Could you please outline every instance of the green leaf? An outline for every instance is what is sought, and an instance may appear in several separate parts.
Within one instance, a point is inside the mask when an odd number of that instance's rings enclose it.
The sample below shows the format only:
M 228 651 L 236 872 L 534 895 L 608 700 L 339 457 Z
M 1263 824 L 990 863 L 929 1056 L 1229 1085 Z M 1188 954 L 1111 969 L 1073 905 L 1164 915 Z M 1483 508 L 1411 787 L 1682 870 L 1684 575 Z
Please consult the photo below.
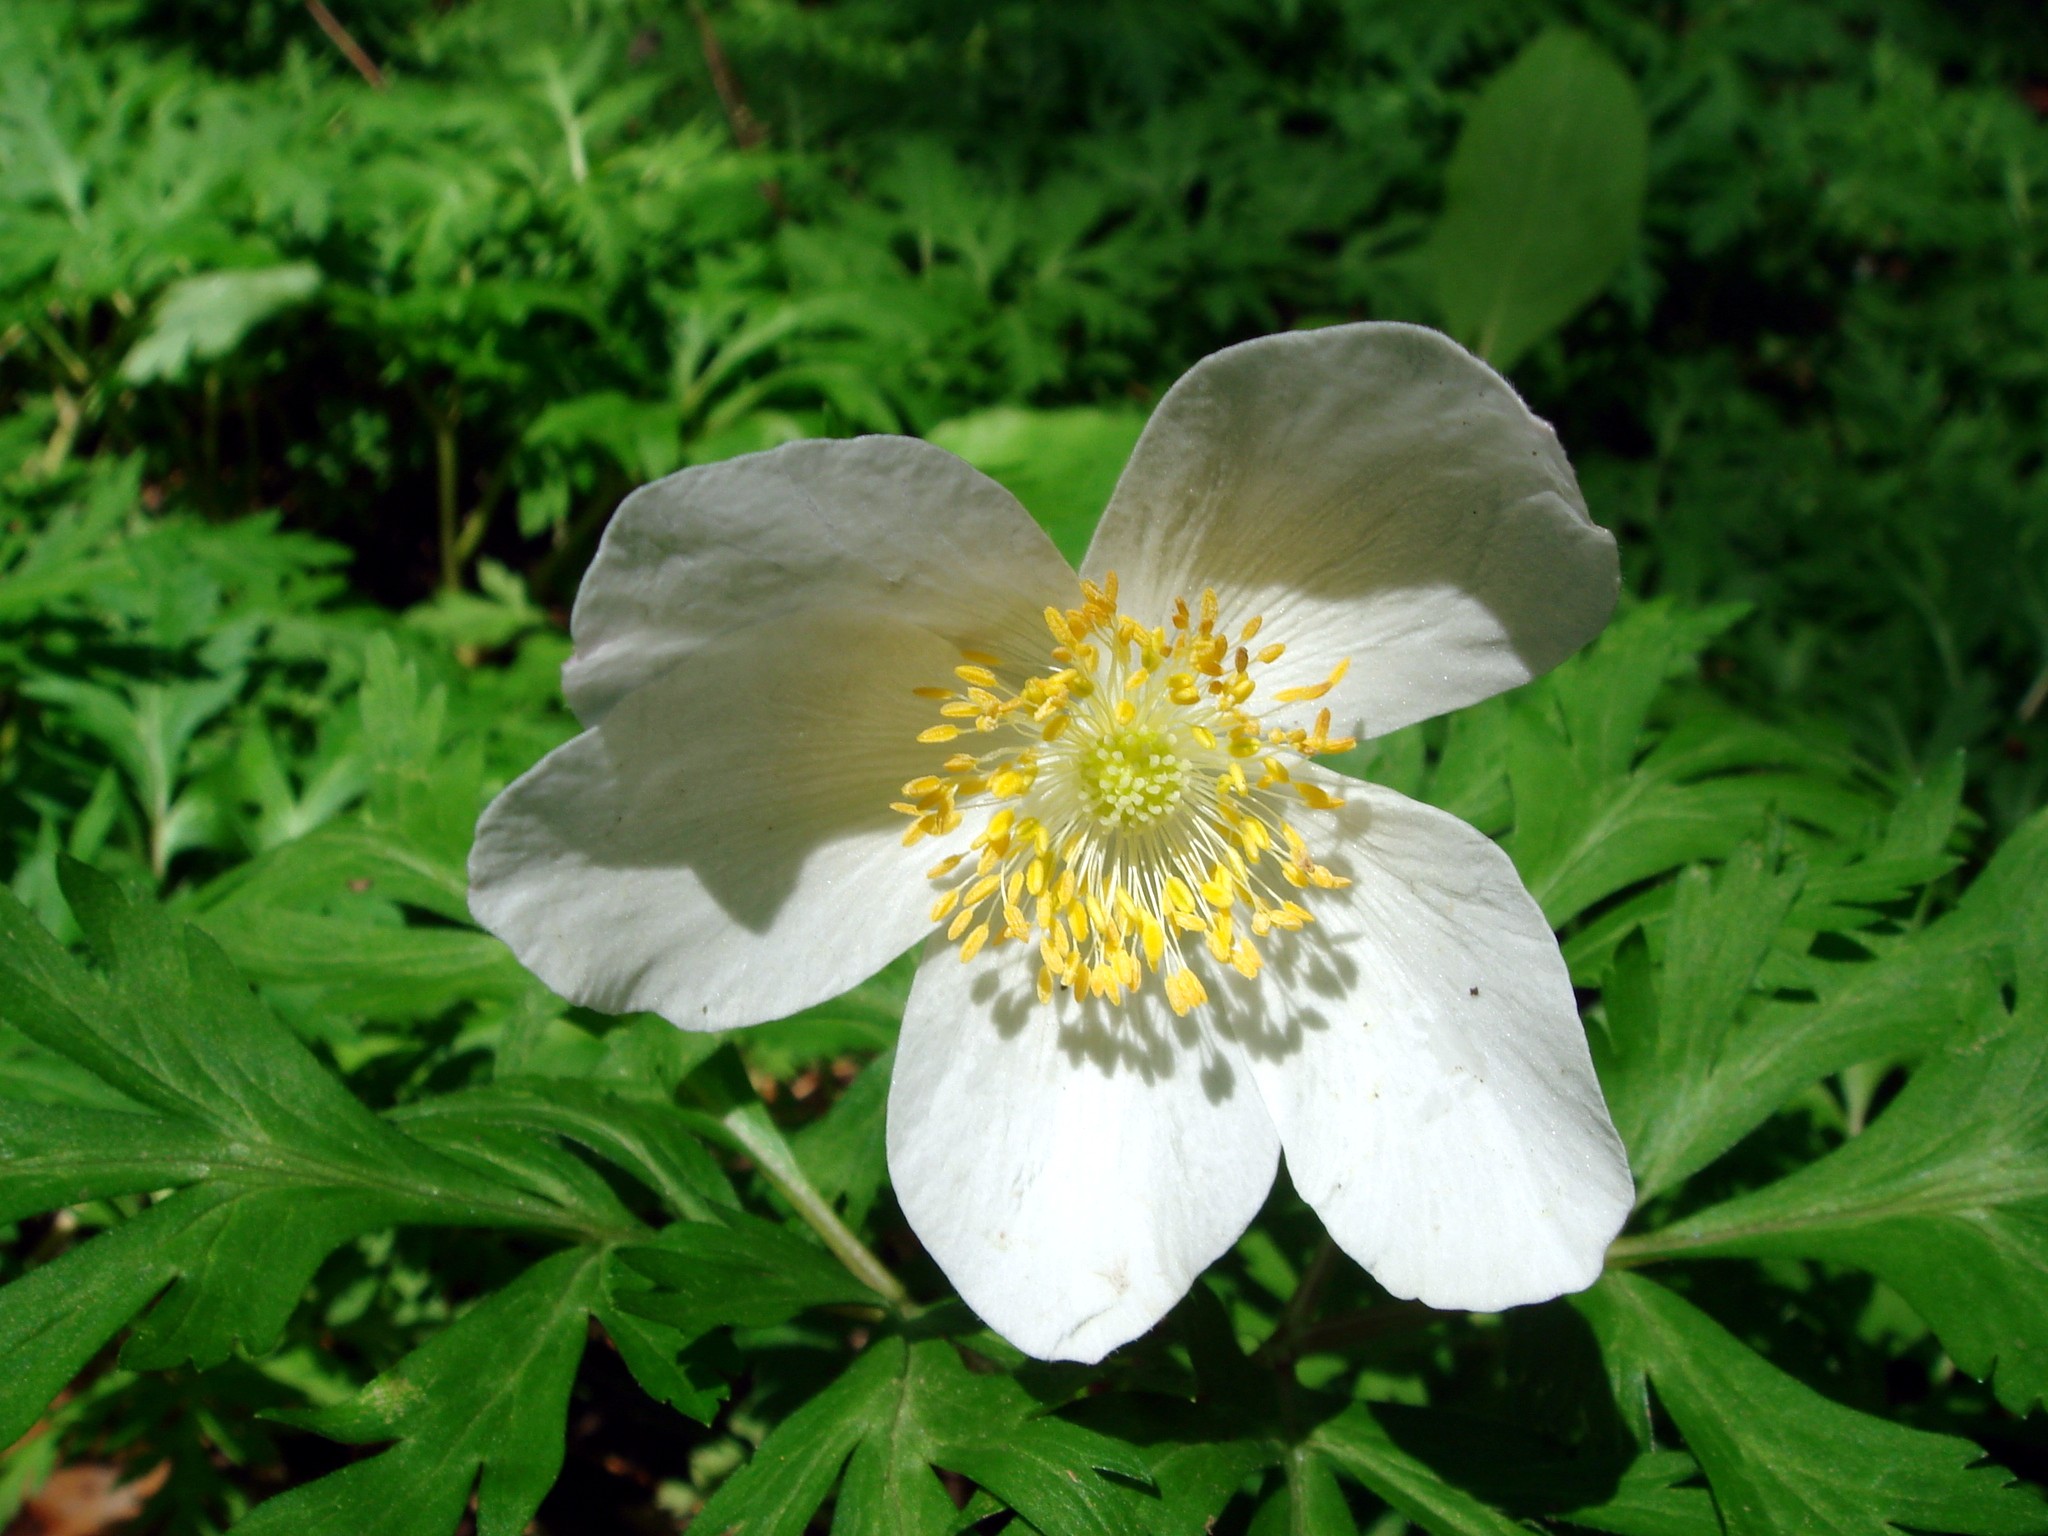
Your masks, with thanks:
M 712 1220 L 715 1209 L 738 1207 L 731 1185 L 704 1147 L 687 1129 L 683 1114 L 670 1105 L 613 1092 L 599 1084 L 570 1078 L 508 1078 L 488 1087 L 437 1096 L 398 1111 L 393 1118 L 411 1128 L 438 1121 L 457 1139 L 472 1129 L 497 1127 L 568 1139 L 601 1156 L 645 1184 L 673 1215 L 696 1221 Z
M 1637 240 L 1647 177 L 1648 131 L 1640 100 L 1632 81 L 1598 45 L 1578 32 L 1552 29 L 1536 39 L 1480 93 L 1465 123 L 1448 169 L 1445 209 L 1425 254 L 1449 330 L 1505 372 L 1534 343 L 1562 325 L 1603 290 Z
M 445 1536 L 456 1527 L 474 1489 L 478 1536 L 516 1536 L 525 1529 L 560 1470 L 569 1393 L 587 1336 L 586 1315 L 597 1306 L 601 1256 L 595 1249 L 573 1249 L 538 1263 L 339 1406 L 275 1416 L 350 1445 L 397 1441 L 390 1450 L 267 1501 L 234 1529 L 245 1536 L 289 1533 L 293 1536 Z
M 1637 1276 L 1611 1273 L 1575 1302 L 1593 1325 L 1609 1361 L 1644 1369 L 1705 1473 L 1729 1536 L 1780 1536 L 1789 1530 L 1839 1536 L 1893 1536 L 1905 1530 L 1946 1532 L 1956 1536 L 2016 1536 L 2048 1530 L 2048 1509 L 2000 1468 L 1981 1465 L 1983 1449 L 1968 1440 L 1915 1430 L 1840 1406 L 1772 1366 L 1732 1334 L 1670 1291 Z
M 649 1394 L 702 1423 L 710 1423 L 728 1389 L 721 1363 L 704 1358 L 711 1353 L 695 1335 L 644 1315 L 635 1305 L 652 1289 L 646 1278 L 622 1263 L 617 1249 L 607 1253 L 594 1312 L 639 1385 Z
M 500 943 L 471 928 L 462 870 L 369 826 L 326 826 L 241 865 L 197 894 L 188 910 L 249 977 L 262 982 L 317 986 L 331 1009 L 402 1019 L 433 1016 L 455 1001 L 481 996 L 514 1000 L 531 989 L 530 980 Z M 400 919 L 408 907 L 442 921 L 407 927 Z
M 1379 1436 L 1412 1464 L 1405 1475 L 1426 1477 L 1424 1492 L 1439 1483 L 1512 1519 L 1561 1521 L 1629 1536 L 1721 1536 L 1721 1523 L 1706 1489 L 1675 1486 L 1698 1478 L 1698 1468 L 1691 1456 L 1676 1451 L 1637 1453 L 1619 1424 L 1604 1425 L 1581 1443 L 1567 1444 L 1514 1423 L 1441 1409 L 1376 1403 L 1369 1408 Z M 1552 1313 L 1543 1365 L 1553 1405 L 1573 1404 L 1578 1412 L 1593 1408 L 1578 1393 L 1556 1357 L 1556 1323 L 1568 1322 L 1584 1333 L 1584 1323 L 1564 1309 L 1544 1309 Z M 1459 1518 L 1456 1512 L 1427 1518 Z
M 321 284 L 321 270 L 306 262 L 266 268 L 206 273 L 174 281 L 158 299 L 147 330 L 121 364 L 121 377 L 130 384 L 182 380 L 193 362 L 211 361 L 232 352 L 249 332 L 269 318 L 308 299 Z
M 1437 1471 L 1395 1443 L 1369 1404 L 1359 1403 L 1317 1426 L 1306 1443 L 1408 1518 L 1436 1536 L 1526 1536 L 1526 1528 L 1446 1480 Z
M 1850 766 L 1788 735 L 1743 721 L 1714 706 L 1702 706 L 1668 727 L 1651 714 L 1673 678 L 1696 668 L 1703 649 L 1744 614 L 1738 605 L 1690 612 L 1658 601 L 1623 614 L 1589 650 L 1505 705 L 1504 763 L 1513 794 L 1514 827 L 1508 846 L 1521 874 L 1554 926 L 1562 927 L 1598 903 L 1673 869 L 1721 857 L 1781 819 L 1853 839 L 1861 836 L 1882 807 L 1873 797 L 1849 784 Z M 1567 956 L 1584 976 L 1587 946 L 1576 943 Z
M 830 1492 L 849 1456 L 864 1439 L 887 1430 L 896 1404 L 902 1400 L 907 1351 L 902 1339 L 885 1338 L 857 1357 L 839 1377 L 775 1428 L 751 1460 L 720 1487 L 692 1523 L 715 1536 L 802 1536 L 812 1516 Z M 931 1503 L 912 1490 L 884 1506 L 889 1517 L 900 1519 L 903 1536 L 919 1536 L 942 1528 L 931 1523 Z
M 72 909 L 105 970 L 94 976 L 64 952 L 12 895 L 0 889 L 0 1019 L 121 1094 L 128 1108 L 10 1103 L 0 1118 L 0 1206 L 12 1214 L 183 1186 L 105 1236 L 90 1239 L 0 1292 L 0 1352 L 14 1367 L 0 1382 L 0 1438 L 13 1439 L 116 1330 L 155 1299 L 123 1353 L 128 1364 L 146 1368 L 221 1361 L 237 1346 L 256 1354 L 271 1348 L 324 1256 L 350 1237 L 403 1221 L 505 1227 L 563 1236 L 630 1235 L 634 1225 L 608 1205 L 549 1198 L 437 1152 L 374 1116 L 264 1011 L 205 935 L 123 898 L 110 880 L 69 863 L 61 870 Z
M 1305 1446 L 1290 1448 L 1281 1463 L 1285 1481 L 1273 1491 L 1252 1520 L 1247 1536 L 1356 1536 L 1357 1527 L 1330 1460 Z
M 1992 1376 L 1999 1398 L 2014 1413 L 2024 1413 L 2048 1394 L 2048 1006 L 2040 979 L 2032 981 L 2010 1017 L 1994 1003 L 1992 1026 L 1921 1065 L 1895 1102 L 1865 1131 L 1823 1159 L 1764 1189 L 1739 1197 L 1640 1240 L 1649 1253 L 1801 1257 L 1850 1264 L 1870 1270 L 1903 1295 L 1937 1332 L 1955 1363 L 1980 1378 Z
M 843 1465 L 846 1475 L 832 1529 L 839 1536 L 934 1536 L 958 1529 L 958 1515 L 931 1469 L 938 1466 L 969 1476 L 1040 1530 L 1071 1536 L 1122 1536 L 1151 1526 L 1160 1504 L 1148 1490 L 1152 1472 L 1135 1447 L 1042 1412 L 1041 1405 L 1007 1374 L 976 1374 L 945 1339 L 909 1341 L 893 1336 L 877 1340 L 842 1376 L 773 1432 L 752 1461 L 724 1484 L 696 1518 L 703 1530 L 758 1536 L 797 1536 L 829 1492 Z M 1097 1473 L 1109 1471 L 1129 1482 L 1112 1482 Z
M 1782 869 L 1759 847 L 1741 849 L 1716 872 L 1700 866 L 1679 875 L 1672 912 L 1663 930 L 1661 963 L 1655 964 L 1641 939 L 1623 947 L 1604 988 L 1608 1029 L 1592 1036 L 1602 1085 L 1640 1183 L 1646 1190 L 1661 1187 L 1662 1141 L 1685 1133 L 1689 1101 L 1712 1092 L 1711 1072 L 1801 887 L 1803 871 Z
M 838 1303 L 878 1305 L 881 1299 L 859 1282 L 831 1255 L 783 1225 L 727 1210 L 714 1222 L 681 1222 L 665 1227 L 654 1243 L 621 1249 L 621 1261 L 653 1283 L 653 1289 L 630 1298 L 629 1309 L 695 1336 L 721 1325 L 762 1326 L 787 1320 L 807 1308 Z
M 1632 1148 L 1632 1166 L 1643 1198 L 1670 1188 L 1726 1151 L 1797 1093 L 1824 1077 L 1873 1058 L 1914 1058 L 1941 1046 L 1983 1013 L 2038 927 L 2039 891 L 2048 888 L 2048 813 L 2040 813 L 2006 841 L 1954 910 L 1920 931 L 1885 942 L 1870 938 L 1879 958 L 1854 962 L 1803 958 L 1798 984 L 1811 999 L 1759 996 L 1724 1030 L 1704 1070 L 1696 1059 L 1685 1076 L 1650 1090 L 1662 1107 Z M 1630 1029 L 1658 1027 L 1643 1007 L 1641 977 L 1624 984 L 1624 1015 L 1612 1021 L 1616 1045 Z M 1693 986 L 1699 977 L 1667 969 L 1658 985 L 1659 997 Z M 1711 934 L 1701 931 L 1695 952 L 1708 970 L 1715 966 Z
M 1679 1486 L 1697 1478 L 1700 1468 L 1691 1456 L 1675 1451 L 1651 1451 L 1637 1458 L 1623 1473 L 1615 1489 L 1604 1499 L 1563 1512 L 1558 1518 L 1568 1523 L 1621 1536 L 1723 1536 L 1723 1526 L 1711 1495 L 1704 1488 Z
M 1000 406 L 939 424 L 926 433 L 928 440 L 966 460 L 1010 489 L 1047 531 L 1066 559 L 1077 566 L 1144 424 L 1144 416 L 1131 410 L 1094 407 L 1036 410 L 1015 406 Z

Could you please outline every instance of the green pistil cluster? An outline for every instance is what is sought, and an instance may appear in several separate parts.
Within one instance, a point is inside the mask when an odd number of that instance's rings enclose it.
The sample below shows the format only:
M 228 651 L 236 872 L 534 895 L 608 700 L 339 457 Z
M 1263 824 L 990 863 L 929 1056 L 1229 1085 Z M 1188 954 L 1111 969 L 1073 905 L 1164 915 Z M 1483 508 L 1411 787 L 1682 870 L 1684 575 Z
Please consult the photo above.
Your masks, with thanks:
M 1080 756 L 1079 775 L 1090 812 L 1104 825 L 1123 828 L 1146 827 L 1172 812 L 1182 799 L 1189 763 L 1177 753 L 1175 738 L 1155 731 L 1127 729 L 1107 734 Z

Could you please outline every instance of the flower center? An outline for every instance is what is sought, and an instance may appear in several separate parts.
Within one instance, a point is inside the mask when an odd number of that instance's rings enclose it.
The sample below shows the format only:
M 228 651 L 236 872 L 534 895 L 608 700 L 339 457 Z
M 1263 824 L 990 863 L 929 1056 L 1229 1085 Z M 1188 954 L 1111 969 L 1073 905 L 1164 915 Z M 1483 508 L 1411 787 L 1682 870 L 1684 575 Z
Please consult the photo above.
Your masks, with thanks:
M 1076 769 L 1087 808 L 1101 825 L 1118 828 L 1149 826 L 1171 812 L 1184 798 L 1184 783 L 1191 765 L 1174 750 L 1179 744 L 1174 736 L 1153 730 L 1118 729 L 1098 738 L 1094 745 L 1078 755 Z
M 1287 893 L 1347 884 L 1311 858 L 1307 841 L 1288 819 L 1302 805 L 1325 811 L 1343 803 L 1290 773 L 1290 762 L 1347 749 L 1353 741 L 1330 738 L 1327 708 L 1311 729 L 1265 729 L 1246 706 L 1257 690 L 1255 671 L 1280 659 L 1283 643 L 1250 650 L 1262 621 L 1253 616 L 1233 636 L 1220 626 L 1216 594 L 1206 590 L 1195 610 L 1177 599 L 1169 626 L 1149 628 L 1118 610 L 1114 575 L 1099 586 L 1083 581 L 1080 608 L 1046 610 L 1050 666 L 1013 686 L 998 674 L 999 658 L 970 651 L 955 672 L 963 687 L 916 690 L 939 703 L 943 721 L 920 734 L 923 743 L 988 744 L 985 751 L 954 750 L 935 773 L 907 783 L 895 808 L 914 819 L 904 842 L 951 833 L 970 815 L 987 817 L 968 852 L 948 857 L 928 873 L 943 889 L 931 911 L 970 961 L 987 945 L 1036 941 L 1041 956 L 1038 996 L 1048 1002 L 1056 986 L 1119 1003 L 1156 973 L 1177 1015 L 1208 1000 L 1190 961 L 1201 952 L 1251 978 L 1262 966 L 1257 946 L 1274 928 L 1295 932 L 1314 918 Z M 1346 662 L 1321 684 L 1277 690 L 1273 702 L 1287 705 L 1322 698 L 1343 677 Z

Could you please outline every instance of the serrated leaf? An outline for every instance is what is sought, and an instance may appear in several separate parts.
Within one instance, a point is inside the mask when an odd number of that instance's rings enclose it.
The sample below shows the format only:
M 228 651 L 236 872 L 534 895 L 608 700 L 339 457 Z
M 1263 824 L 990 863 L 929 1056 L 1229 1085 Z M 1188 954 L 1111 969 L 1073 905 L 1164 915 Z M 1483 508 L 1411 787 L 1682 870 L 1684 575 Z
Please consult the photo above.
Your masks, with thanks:
M 1897 1536 L 1904 1531 L 1941 1531 L 1956 1536 L 2026 1536 L 2048 1530 L 2048 1508 L 1996 1466 L 1979 1466 L 1985 1452 L 1971 1441 L 1912 1429 L 1838 1405 L 1767 1362 L 1736 1337 L 1673 1293 L 1639 1276 L 1613 1272 L 1574 1302 L 1592 1323 L 1604 1353 L 1643 1367 L 1706 1476 L 1729 1536 L 1779 1536 L 1792 1530 L 1823 1536 Z
M 1073 1536 L 1122 1536 L 1147 1527 L 1160 1505 L 1151 1494 L 1098 1476 L 1106 1470 L 1145 1487 L 1151 1470 L 1136 1448 L 1050 1415 L 1011 1376 L 970 1372 L 953 1345 L 941 1338 L 908 1342 L 892 1336 L 878 1340 L 833 1383 L 773 1432 L 752 1461 L 720 1488 L 696 1519 L 705 1531 L 738 1536 L 798 1536 L 846 1466 L 846 1478 L 832 1526 L 836 1536 L 935 1536 L 957 1529 L 957 1514 L 932 1470 L 940 1466 L 971 1477 L 1037 1528 Z
M 727 1210 L 715 1221 L 675 1223 L 664 1229 L 653 1242 L 621 1249 L 620 1261 L 653 1283 L 652 1289 L 628 1299 L 627 1305 L 639 1315 L 667 1323 L 694 1337 L 722 1325 L 761 1326 L 781 1322 L 810 1307 L 835 1304 L 879 1304 L 881 1299 L 859 1282 L 831 1254 L 780 1224 Z
M 1454 774 L 1452 803 L 1483 797 L 1486 778 L 1504 771 L 1512 791 L 1513 829 L 1507 845 L 1520 873 L 1556 928 L 1621 892 L 1688 864 L 1720 858 L 1780 821 L 1846 836 L 1861 836 L 1881 805 L 1851 783 L 1847 766 L 1788 735 L 1710 709 L 1667 728 L 1651 723 L 1652 708 L 1672 678 L 1696 667 L 1702 649 L 1744 615 L 1736 604 L 1692 612 L 1654 601 L 1624 613 L 1588 651 L 1502 707 L 1488 730 L 1471 723 L 1445 747 L 1445 772 Z M 1600 948 L 1574 942 L 1566 950 L 1579 976 Z M 1450 803 L 1461 814 L 1478 814 L 1473 804 Z M 1628 930 L 1608 935 L 1608 948 Z
M 1800 868 L 1782 869 L 1762 848 L 1739 849 L 1717 872 L 1698 866 L 1677 877 L 1673 909 L 1663 929 L 1661 963 L 1653 963 L 1646 944 L 1624 945 L 1605 984 L 1607 1030 L 1592 1037 L 1603 1089 L 1639 1180 L 1648 1189 L 1660 1188 L 1661 1139 L 1684 1134 L 1688 1101 L 1712 1092 L 1711 1072 L 1804 881 Z
M 1899 1097 L 1869 1128 L 1825 1158 L 1766 1188 L 1721 1204 L 1643 1240 L 1653 1252 L 1707 1255 L 1786 1256 L 1828 1260 L 1869 1269 L 1902 1294 L 1936 1331 L 1956 1364 L 1980 1378 L 1991 1376 L 2001 1402 L 2023 1414 L 2048 1394 L 2048 1007 L 2039 981 L 2026 987 L 2012 1016 L 1993 1004 L 1991 1026 L 1920 1065 Z
M 652 1287 L 646 1279 L 620 1262 L 616 1249 L 607 1255 L 594 1312 L 637 1382 L 650 1395 L 702 1423 L 710 1423 L 727 1392 L 726 1374 L 704 1341 L 684 1331 L 641 1314 L 632 1304 Z
M 1807 962 L 1806 985 L 1817 994 L 1812 1000 L 1761 998 L 1724 1034 L 1705 1075 L 1685 1081 L 1632 1164 L 1642 1198 L 1670 1188 L 1728 1150 L 1795 1094 L 1825 1076 L 1877 1057 L 1912 1059 L 1940 1047 L 1981 1015 L 2038 927 L 2039 892 L 2048 886 L 2048 813 L 2039 813 L 2007 840 L 1953 910 L 1926 928 L 1885 945 L 1875 961 Z
M 1387 1440 L 1443 1482 L 1512 1519 L 1560 1520 L 1626 1536 L 1721 1536 L 1720 1520 L 1705 1489 L 1674 1486 L 1698 1478 L 1698 1467 L 1690 1456 L 1677 1451 L 1636 1454 L 1624 1444 L 1596 1435 L 1590 1444 L 1569 1447 L 1515 1424 L 1434 1408 L 1374 1403 L 1370 1411 Z M 1568 1382 L 1560 1382 L 1563 1402 L 1575 1397 Z M 1564 1317 L 1583 1331 L 1583 1323 L 1566 1312 Z
M 1675 1451 L 1652 1451 L 1636 1459 L 1623 1473 L 1616 1488 L 1602 1500 L 1563 1512 L 1558 1518 L 1571 1524 L 1624 1536 L 1723 1536 L 1723 1526 L 1710 1494 L 1704 1488 L 1681 1486 L 1697 1478 L 1699 1467 L 1691 1456 Z
M 633 1231 L 610 1225 L 611 1210 L 555 1201 L 440 1154 L 374 1116 L 262 1009 L 210 940 L 149 906 L 129 903 L 105 877 L 70 864 L 61 872 L 72 909 L 105 969 L 94 976 L 64 952 L 12 895 L 0 889 L 0 1017 L 41 1046 L 91 1073 L 128 1102 L 125 1110 L 10 1104 L 0 1122 L 0 1206 L 18 1215 L 56 1205 L 186 1186 L 107 1235 L 91 1239 L 0 1292 L 0 1353 L 15 1367 L 0 1380 L 0 1439 L 20 1434 L 56 1392 L 114 1332 L 154 1299 L 126 1348 L 128 1363 L 151 1368 L 221 1361 L 237 1346 L 258 1353 L 272 1346 L 324 1255 L 354 1235 L 404 1221 L 506 1227 L 567 1236 Z
M 415 1127 L 430 1121 L 448 1123 L 459 1136 L 463 1126 L 494 1126 L 563 1137 L 586 1148 L 642 1181 L 673 1215 L 696 1221 L 712 1220 L 715 1210 L 739 1205 L 729 1181 L 672 1105 L 623 1096 L 595 1083 L 570 1078 L 508 1078 L 487 1087 L 434 1097 L 397 1114 L 400 1123 Z
M 267 1501 L 234 1529 L 245 1536 L 288 1533 L 292 1536 L 446 1536 L 458 1523 L 474 1489 L 478 1536 L 520 1536 L 561 1467 L 568 1397 L 587 1334 L 586 1315 L 597 1306 L 601 1254 L 594 1249 L 572 1249 L 538 1263 L 340 1405 L 276 1417 L 357 1446 L 395 1440 L 392 1449 Z
M 1563 324 L 1602 291 L 1637 240 L 1647 176 L 1648 130 L 1636 87 L 1608 54 L 1583 34 L 1555 29 L 1537 38 L 1481 92 L 1465 122 L 1447 173 L 1445 209 L 1425 254 L 1449 330 L 1505 372 L 1529 346 Z

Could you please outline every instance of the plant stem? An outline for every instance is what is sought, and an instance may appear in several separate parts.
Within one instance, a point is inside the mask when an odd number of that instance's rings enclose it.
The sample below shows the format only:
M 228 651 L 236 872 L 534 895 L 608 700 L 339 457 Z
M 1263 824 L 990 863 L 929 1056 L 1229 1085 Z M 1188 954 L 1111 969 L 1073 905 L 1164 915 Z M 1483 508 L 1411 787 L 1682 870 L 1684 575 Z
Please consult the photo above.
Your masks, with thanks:
M 1387 1335 L 1426 1325 L 1443 1314 L 1418 1302 L 1394 1301 L 1333 1317 L 1303 1329 L 1293 1342 L 1295 1358 L 1330 1350 L 1343 1349 Z
M 1688 1250 L 1708 1243 L 1712 1238 L 1688 1239 L 1682 1236 L 1675 1238 L 1663 1231 L 1616 1238 L 1607 1251 L 1605 1268 L 1622 1270 L 1681 1256 Z
M 1257 1357 L 1272 1363 L 1282 1363 L 1297 1358 L 1296 1344 L 1302 1335 L 1334 1267 L 1338 1251 L 1333 1239 L 1325 1235 L 1286 1304 L 1272 1334 L 1257 1350 Z
M 445 592 L 454 592 L 460 589 L 462 563 L 457 503 L 459 470 L 454 411 L 430 411 L 430 420 L 435 442 L 438 546 L 440 557 L 440 586 Z
M 381 70 L 321 0 L 305 0 L 306 9 L 323 32 L 364 80 L 375 90 L 382 91 L 388 87 Z
M 732 1142 L 756 1163 L 761 1172 L 854 1276 L 901 1311 L 912 1304 L 906 1287 L 839 1217 L 829 1201 L 810 1183 L 781 1134 L 758 1102 L 737 1105 L 716 1118 Z

